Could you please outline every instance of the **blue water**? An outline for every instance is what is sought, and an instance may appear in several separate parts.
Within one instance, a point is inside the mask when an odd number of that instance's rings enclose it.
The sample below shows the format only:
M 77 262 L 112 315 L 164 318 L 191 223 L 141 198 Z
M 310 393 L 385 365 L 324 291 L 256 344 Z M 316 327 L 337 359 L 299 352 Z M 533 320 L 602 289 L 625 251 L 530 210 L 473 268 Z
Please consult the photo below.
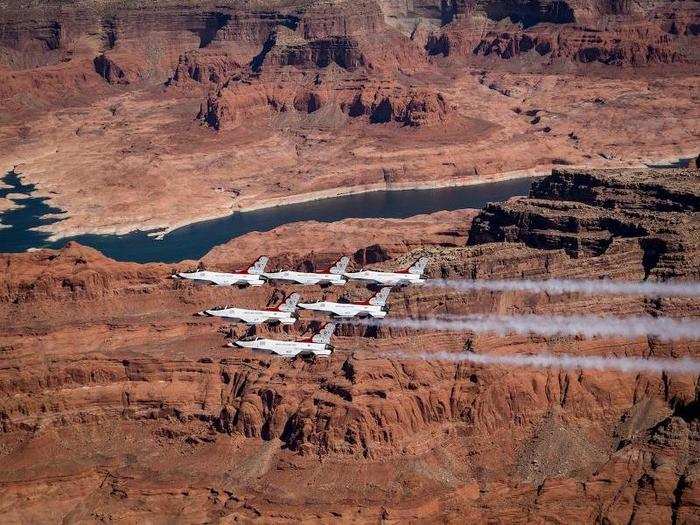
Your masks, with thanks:
M 58 213 L 64 211 L 46 204 L 47 198 L 29 197 L 15 201 L 20 207 L 8 211 L 0 215 L 1 226 L 10 225 L 11 228 L 0 228 L 0 252 L 19 252 L 35 246 L 46 246 L 45 241 L 49 235 L 29 230 L 34 227 L 55 222 L 60 219 L 48 219 L 43 217 L 47 214 Z M 6 197 L 9 193 L 31 195 L 35 188 L 34 184 L 23 184 L 17 173 L 10 171 L 2 180 L 11 187 L 7 188 L 0 188 L 0 197 Z
M 348 218 L 404 218 L 419 214 L 468 208 L 480 208 L 489 202 L 502 201 L 516 195 L 526 195 L 533 179 L 527 178 L 487 184 L 426 190 L 384 191 L 338 197 L 235 214 L 223 218 L 195 223 L 172 232 L 157 240 L 140 231 L 124 235 L 81 235 L 52 242 L 47 241 L 48 234 L 31 231 L 30 228 L 55 221 L 41 218 L 43 214 L 61 212 L 45 203 L 46 199 L 33 197 L 21 201 L 24 206 L 1 215 L 2 222 L 13 227 L 0 230 L 0 252 L 19 252 L 35 247 L 58 248 L 72 240 L 99 250 L 108 256 L 118 260 L 141 262 L 175 262 L 186 259 L 199 259 L 213 247 L 253 231 L 267 231 L 284 224 L 310 220 L 330 222 Z M 35 186 L 22 184 L 16 173 L 11 172 L 2 179 L 13 188 L 0 190 L 0 196 L 15 193 L 31 194 Z

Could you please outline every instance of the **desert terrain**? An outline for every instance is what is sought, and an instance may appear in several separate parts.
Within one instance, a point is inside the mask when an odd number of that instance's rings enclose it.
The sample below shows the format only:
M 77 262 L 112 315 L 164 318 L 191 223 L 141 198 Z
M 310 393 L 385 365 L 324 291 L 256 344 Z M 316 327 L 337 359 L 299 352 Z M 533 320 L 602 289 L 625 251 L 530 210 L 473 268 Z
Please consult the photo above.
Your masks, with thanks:
M 622 0 L 7 0 L 0 3 L 0 175 L 14 171 L 43 198 L 58 221 L 36 227 L 56 241 L 80 234 L 122 234 L 139 230 L 163 234 L 185 225 L 242 211 L 373 190 L 446 187 L 537 175 L 528 194 L 482 207 L 392 219 L 355 219 L 287 224 L 266 232 L 252 232 L 216 246 L 199 259 L 143 264 L 113 260 L 89 246 L 66 240 L 64 247 L 3 254 L 2 232 L 14 231 L 7 221 L 28 198 L 5 179 L 0 200 L 0 523 L 507 523 L 696 524 L 700 518 L 700 292 L 700 222 L 700 5 L 694 1 Z M 172 276 L 199 268 L 226 272 L 245 267 L 262 254 L 269 257 L 268 268 L 316 271 L 347 255 L 352 269 L 399 270 L 426 256 L 425 285 L 393 288 L 384 322 L 338 321 L 330 357 L 281 358 L 227 345 L 252 335 L 285 340 L 312 337 L 329 318 L 304 310 L 293 325 L 248 325 L 196 314 L 213 306 L 272 307 L 297 291 L 305 301 L 368 301 L 377 289 L 352 280 L 342 288 L 271 283 L 258 287 L 210 286 Z M 666 295 L 526 289 L 525 282 L 672 285 L 684 291 Z M 478 323 L 484 319 L 535 319 L 525 331 Z M 588 366 L 596 358 L 608 363 L 674 363 L 639 369 Z M 490 288 L 460 288 L 453 283 L 494 285 Z
M 492 356 L 537 354 L 700 359 L 699 341 L 656 337 L 587 337 L 450 332 L 341 324 L 333 341 L 336 350 L 329 359 L 282 359 L 224 346 L 227 339 L 253 333 L 288 339 L 313 331 L 324 321 L 305 312 L 293 327 L 248 328 L 194 313 L 222 303 L 253 307 L 274 304 L 293 289 L 306 298 L 367 298 L 372 292 L 355 283 L 335 289 L 268 285 L 258 288 L 213 287 L 169 278 L 172 272 L 191 268 L 195 260 L 175 265 L 115 262 L 86 247 L 71 243 L 62 249 L 0 255 L 0 315 L 4 320 L 0 334 L 0 512 L 5 523 L 169 522 L 415 522 L 696 523 L 700 514 L 697 374 L 517 368 L 448 362 L 437 358 L 439 352 L 472 352 Z M 461 279 L 611 278 L 616 280 L 694 282 L 700 281 L 699 178 L 697 170 L 602 171 L 558 170 L 534 186 L 529 197 L 491 205 L 478 212 L 449 212 L 402 221 L 354 220 L 307 226 L 324 249 L 305 243 L 291 226 L 245 236 L 215 249 L 198 263 L 212 269 L 229 270 L 247 262 L 251 251 L 270 253 L 272 266 L 313 270 L 347 253 L 355 266 L 397 268 L 421 255 L 430 255 L 427 277 Z M 409 287 L 393 292 L 389 305 L 392 318 L 440 313 L 557 314 L 699 319 L 698 298 L 535 294 L 516 291 L 459 293 L 439 288 Z
M 700 16 L 697 2 L 576 0 L 538 2 L 405 0 L 193 1 L 124 2 L 87 0 L 42 2 L 11 0 L 0 5 L 0 171 L 15 170 L 54 206 L 62 210 L 61 221 L 38 227 L 55 238 L 88 233 L 125 233 L 136 229 L 168 231 L 189 223 L 249 209 L 368 190 L 458 185 L 543 173 L 558 165 L 597 167 L 637 166 L 696 155 L 700 145 L 697 38 Z

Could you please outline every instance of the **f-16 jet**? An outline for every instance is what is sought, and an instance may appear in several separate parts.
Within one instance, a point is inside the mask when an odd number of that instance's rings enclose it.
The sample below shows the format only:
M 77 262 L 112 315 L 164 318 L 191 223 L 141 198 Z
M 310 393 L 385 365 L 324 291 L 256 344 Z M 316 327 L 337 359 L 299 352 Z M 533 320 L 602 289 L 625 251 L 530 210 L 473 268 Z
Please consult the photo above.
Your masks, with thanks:
M 310 338 L 294 341 L 289 341 L 275 340 L 263 338 L 246 338 L 239 340 L 229 342 L 228 346 L 235 347 L 250 348 L 256 351 L 266 353 L 277 355 L 284 357 L 294 357 L 298 355 L 306 356 L 310 355 L 326 357 L 331 355 L 333 348 L 330 344 L 331 338 L 335 330 L 335 323 L 327 323 L 320 331 Z
M 202 270 L 198 270 L 194 272 L 186 272 L 174 274 L 172 278 L 181 279 L 187 279 L 202 282 L 211 283 L 220 286 L 262 286 L 265 282 L 261 277 L 269 258 L 264 256 L 258 259 L 253 265 L 246 269 L 241 269 L 234 273 L 230 273 Z
M 261 310 L 245 309 L 241 308 L 229 307 L 205 310 L 198 314 L 235 320 L 252 325 L 268 322 L 287 324 L 293 324 L 297 319 L 295 314 L 300 296 L 296 293 L 291 293 L 280 305 Z
M 386 303 L 392 287 L 384 287 L 370 299 L 364 302 L 350 303 L 342 303 L 323 301 L 312 303 L 299 303 L 299 307 L 303 309 L 330 313 L 332 317 L 342 318 L 365 317 L 384 318 L 387 313 Z
M 421 277 L 429 261 L 428 257 L 420 257 L 415 263 L 405 270 L 394 272 L 386 272 L 363 269 L 357 272 L 347 273 L 343 275 L 348 278 L 367 282 L 373 284 L 388 286 L 403 286 L 413 284 L 424 284 L 426 280 Z
M 349 263 L 349 257 L 343 257 L 328 268 L 317 272 L 309 272 L 289 271 L 289 270 L 274 272 L 267 272 L 263 274 L 263 277 L 270 280 L 291 282 L 303 285 L 342 285 L 346 284 L 347 280 L 343 275 Z

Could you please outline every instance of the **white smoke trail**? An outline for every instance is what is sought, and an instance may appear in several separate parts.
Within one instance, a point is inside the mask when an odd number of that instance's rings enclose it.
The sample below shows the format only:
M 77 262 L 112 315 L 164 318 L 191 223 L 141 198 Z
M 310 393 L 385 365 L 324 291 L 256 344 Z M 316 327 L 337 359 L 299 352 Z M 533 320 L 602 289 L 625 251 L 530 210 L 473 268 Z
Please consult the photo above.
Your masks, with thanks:
M 603 371 L 610 370 L 631 373 L 645 372 L 658 373 L 662 372 L 686 374 L 700 374 L 700 361 L 688 358 L 671 359 L 628 357 L 615 357 L 581 356 L 544 354 L 532 355 L 496 355 L 469 353 L 453 353 L 447 352 L 425 353 L 392 352 L 388 355 L 400 358 L 457 362 L 467 362 L 483 365 L 498 365 L 544 369 L 552 368 L 561 369 L 583 369 Z
M 534 293 L 563 294 L 568 293 L 579 293 L 591 295 L 637 295 L 651 297 L 695 297 L 700 296 L 700 282 L 644 282 L 601 280 L 563 280 L 559 279 L 541 280 L 470 280 L 430 279 L 426 281 L 425 286 L 437 288 L 447 288 L 463 292 L 484 290 L 489 291 L 520 291 Z
M 380 320 L 359 320 L 354 322 L 361 324 L 422 330 L 488 332 L 504 335 L 511 333 L 550 336 L 618 337 L 632 338 L 649 336 L 668 341 L 686 339 L 700 339 L 700 322 L 690 319 L 659 318 L 638 316 L 622 317 L 602 317 L 590 315 L 572 316 L 546 315 L 477 315 L 425 318 L 387 318 Z

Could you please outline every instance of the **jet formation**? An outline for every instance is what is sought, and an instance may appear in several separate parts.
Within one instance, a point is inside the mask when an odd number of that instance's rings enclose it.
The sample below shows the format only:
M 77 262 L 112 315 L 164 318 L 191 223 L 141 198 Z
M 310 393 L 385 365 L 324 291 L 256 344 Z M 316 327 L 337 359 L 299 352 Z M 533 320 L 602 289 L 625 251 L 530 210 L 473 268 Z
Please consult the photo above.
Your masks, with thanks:
M 313 285 L 323 286 L 344 285 L 351 279 L 382 288 L 368 300 L 357 302 L 316 301 L 312 303 L 300 302 L 301 296 L 293 292 L 278 305 L 258 310 L 226 306 L 213 308 L 199 312 L 199 315 L 223 318 L 252 325 L 265 323 L 294 324 L 298 318 L 297 309 L 327 313 L 333 319 L 370 318 L 384 319 L 388 312 L 386 304 L 392 288 L 426 283 L 423 274 L 428 263 L 428 257 L 422 257 L 405 270 L 390 272 L 363 269 L 357 272 L 346 272 L 350 257 L 342 257 L 328 268 L 313 272 L 303 272 L 287 270 L 264 272 L 270 258 L 262 256 L 250 266 L 232 273 L 210 271 L 199 269 L 193 272 L 175 273 L 172 278 L 190 280 L 222 286 L 261 286 L 267 282 L 288 282 L 306 286 Z M 331 322 L 324 325 L 321 330 L 310 338 L 294 341 L 275 340 L 257 337 L 249 337 L 228 342 L 228 346 L 252 349 L 256 351 L 285 357 L 308 356 L 328 357 L 334 348 L 329 344 L 337 324 Z

